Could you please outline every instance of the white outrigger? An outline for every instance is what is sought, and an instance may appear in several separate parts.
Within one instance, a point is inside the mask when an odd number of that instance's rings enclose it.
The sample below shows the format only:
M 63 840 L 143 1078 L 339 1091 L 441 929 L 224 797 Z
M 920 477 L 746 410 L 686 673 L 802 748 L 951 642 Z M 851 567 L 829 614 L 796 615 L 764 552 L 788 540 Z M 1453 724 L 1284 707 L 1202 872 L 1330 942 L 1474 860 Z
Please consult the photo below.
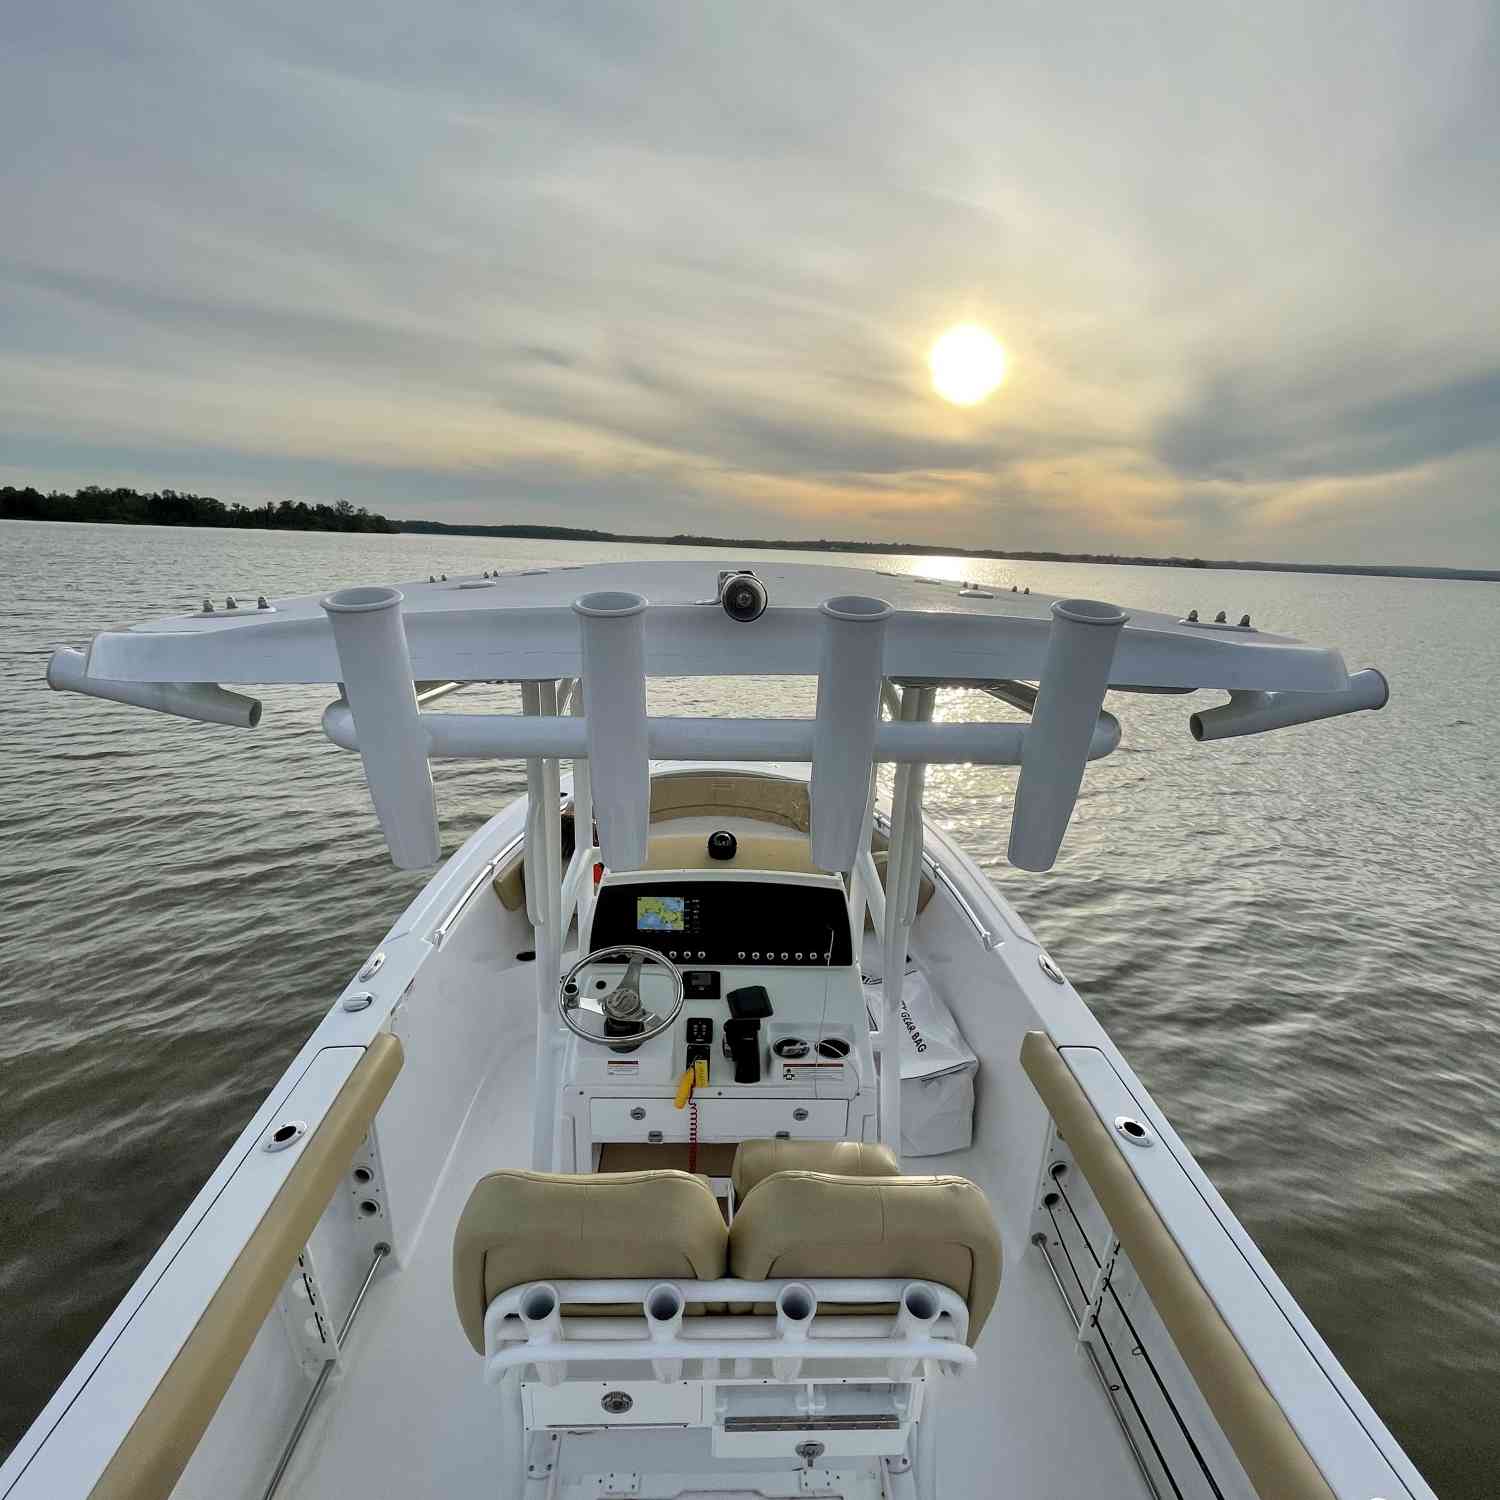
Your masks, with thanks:
M 393 859 L 417 867 L 440 857 L 429 757 L 524 758 L 529 788 L 453 854 L 360 968 L 0 1473 L 3 1500 L 429 1496 L 460 1500 L 591 1500 L 604 1496 L 1111 1497 L 1390 1500 L 1431 1494 L 1051 957 L 973 863 L 921 816 L 926 764 L 1020 765 L 1008 853 L 1015 867 L 1045 870 L 1057 855 L 1087 763 L 1119 743 L 1105 691 L 1228 690 L 1229 702 L 1190 717 L 1198 739 L 1253 733 L 1384 704 L 1383 677 L 1346 671 L 1339 654 L 1238 625 L 917 578 L 778 563 L 736 570 L 690 561 L 541 569 L 223 606 L 97 635 L 88 651 L 53 655 L 51 685 L 212 722 L 254 726 L 260 704 L 221 684 L 338 683 L 322 723 L 334 743 L 358 751 Z M 978 1055 L 972 1110 L 944 1140 L 903 1128 L 903 1004 L 919 987 Z M 649 718 L 646 678 L 816 674 L 814 719 Z M 1030 722 L 933 723 L 934 700 L 947 689 L 982 690 L 1030 712 Z M 453 713 L 430 705 L 466 683 L 520 682 L 524 714 Z M 890 802 L 874 795 L 880 762 L 896 765 Z

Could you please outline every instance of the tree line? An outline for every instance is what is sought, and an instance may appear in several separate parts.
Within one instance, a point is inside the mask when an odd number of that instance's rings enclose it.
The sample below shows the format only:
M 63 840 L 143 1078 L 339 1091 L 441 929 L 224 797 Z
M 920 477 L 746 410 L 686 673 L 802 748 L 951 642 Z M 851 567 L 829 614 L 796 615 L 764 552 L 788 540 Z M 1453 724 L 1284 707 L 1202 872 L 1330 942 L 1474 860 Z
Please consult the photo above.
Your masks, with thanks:
M 288 500 L 272 501 L 253 507 L 212 497 L 167 489 L 144 493 L 132 489 L 88 485 L 71 494 L 55 491 L 44 493 L 34 488 L 0 487 L 0 518 L 54 521 L 318 531 L 394 533 L 400 530 L 395 522 L 342 499 L 331 505 Z

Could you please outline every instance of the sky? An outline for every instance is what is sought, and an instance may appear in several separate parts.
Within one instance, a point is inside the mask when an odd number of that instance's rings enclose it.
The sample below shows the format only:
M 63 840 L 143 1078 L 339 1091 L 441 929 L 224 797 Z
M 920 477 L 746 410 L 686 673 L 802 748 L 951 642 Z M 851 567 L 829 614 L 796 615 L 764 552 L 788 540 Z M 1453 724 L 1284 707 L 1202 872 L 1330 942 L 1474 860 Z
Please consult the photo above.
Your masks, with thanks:
M 853 537 L 975 547 L 1361 562 L 1500 566 L 1500 3 L 1062 3 L 532 3 L 110 2 L 5 7 L 0 38 L 0 484 L 169 486 L 238 500 L 346 498 L 396 517 L 782 538 Z M 958 408 L 934 392 L 927 353 L 946 328 L 984 326 L 1005 346 L 1007 378 L 988 401 Z

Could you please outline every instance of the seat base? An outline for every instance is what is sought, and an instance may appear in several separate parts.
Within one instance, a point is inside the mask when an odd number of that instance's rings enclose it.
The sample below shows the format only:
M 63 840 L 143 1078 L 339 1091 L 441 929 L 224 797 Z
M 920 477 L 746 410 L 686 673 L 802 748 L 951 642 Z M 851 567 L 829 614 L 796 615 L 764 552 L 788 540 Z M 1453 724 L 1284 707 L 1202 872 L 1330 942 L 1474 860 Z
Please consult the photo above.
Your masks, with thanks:
M 714 1178 L 729 1179 L 733 1169 L 737 1147 L 734 1143 L 699 1143 L 696 1164 L 689 1168 L 689 1146 L 683 1143 L 609 1142 L 601 1145 L 597 1171 L 602 1172 L 633 1172 L 653 1170 L 676 1170 Z

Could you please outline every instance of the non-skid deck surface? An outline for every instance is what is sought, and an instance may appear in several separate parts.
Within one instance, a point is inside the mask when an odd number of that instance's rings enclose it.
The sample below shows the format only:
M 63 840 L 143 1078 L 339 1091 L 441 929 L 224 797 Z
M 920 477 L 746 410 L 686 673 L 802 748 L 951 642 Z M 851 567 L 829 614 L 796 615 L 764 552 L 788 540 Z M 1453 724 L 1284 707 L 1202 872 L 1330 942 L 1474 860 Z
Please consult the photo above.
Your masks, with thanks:
M 480 1092 L 452 1156 L 416 1252 L 405 1267 L 376 1280 L 351 1337 L 346 1374 L 329 1383 L 280 1493 L 301 1500 L 417 1500 L 494 1500 L 502 1461 L 496 1392 L 482 1382 L 481 1361 L 462 1334 L 453 1305 L 450 1266 L 452 1230 L 474 1181 L 499 1166 L 525 1164 L 530 1127 L 532 1042 L 518 1035 L 504 1050 Z M 1075 1496 L 1134 1497 L 1144 1493 L 1108 1406 L 1077 1345 L 1044 1266 L 1033 1256 L 1011 1251 L 1023 1226 L 1006 1226 L 1007 1258 L 998 1304 L 983 1334 L 978 1369 L 942 1382 L 939 1477 L 943 1495 L 1051 1500 Z M 984 1181 L 969 1153 L 907 1164 L 913 1170 L 959 1171 Z M 604 1451 L 603 1440 L 582 1438 L 567 1459 L 587 1460 Z M 679 1434 L 654 1434 L 653 1451 Z

